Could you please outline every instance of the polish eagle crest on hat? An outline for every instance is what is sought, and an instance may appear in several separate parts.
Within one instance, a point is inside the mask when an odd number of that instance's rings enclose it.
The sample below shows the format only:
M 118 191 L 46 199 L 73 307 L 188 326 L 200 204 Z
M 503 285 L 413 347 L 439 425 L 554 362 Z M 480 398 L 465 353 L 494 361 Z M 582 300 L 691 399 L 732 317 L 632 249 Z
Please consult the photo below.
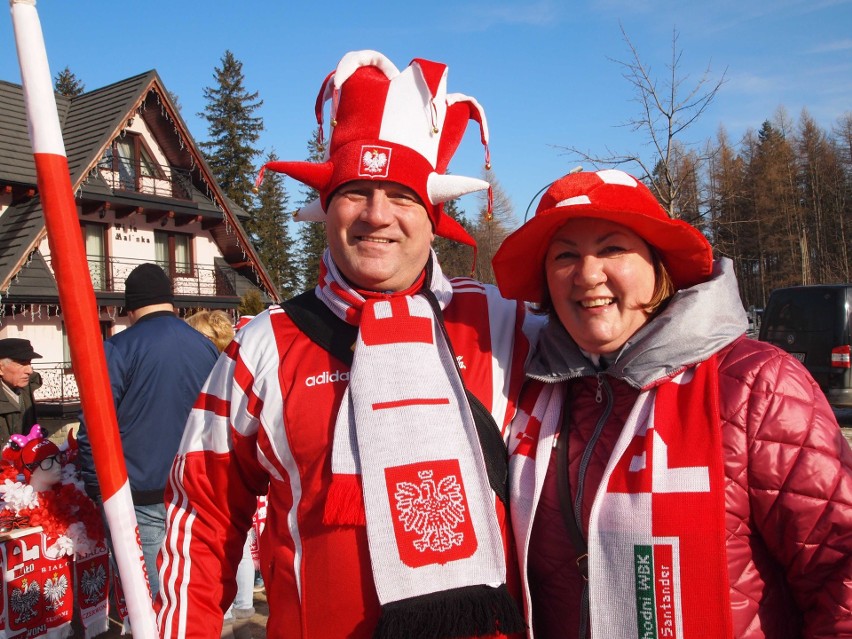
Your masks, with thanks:
M 368 177 L 387 177 L 392 149 L 387 147 L 365 146 L 363 150 L 360 175 Z

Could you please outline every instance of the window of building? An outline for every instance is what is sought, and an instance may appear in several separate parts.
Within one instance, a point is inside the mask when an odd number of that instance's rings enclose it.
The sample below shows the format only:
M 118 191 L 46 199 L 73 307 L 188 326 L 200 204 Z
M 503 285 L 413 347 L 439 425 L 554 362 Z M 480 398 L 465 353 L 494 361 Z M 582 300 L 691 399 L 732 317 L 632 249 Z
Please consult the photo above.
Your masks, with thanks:
M 155 231 L 155 258 L 158 264 L 164 267 L 171 277 L 178 276 L 193 276 L 192 235 L 160 231 Z
M 127 133 L 116 138 L 106 152 L 104 157 L 108 168 L 117 175 L 117 183 L 114 188 L 138 191 L 140 190 L 142 178 L 164 178 L 165 176 L 161 168 L 153 159 L 153 155 L 140 134 Z
M 108 269 L 108 257 L 106 247 L 106 232 L 107 226 L 102 224 L 86 223 L 81 224 L 88 265 L 94 290 L 109 290 Z

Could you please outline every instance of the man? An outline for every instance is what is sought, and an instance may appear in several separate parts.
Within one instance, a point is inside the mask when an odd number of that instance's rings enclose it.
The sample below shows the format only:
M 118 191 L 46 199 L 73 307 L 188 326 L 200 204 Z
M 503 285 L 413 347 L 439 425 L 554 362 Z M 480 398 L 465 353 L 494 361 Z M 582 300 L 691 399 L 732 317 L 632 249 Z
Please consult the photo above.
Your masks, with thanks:
M 25 434 L 37 422 L 36 409 L 33 394 L 42 384 L 40 375 L 34 372 L 30 360 L 43 357 L 35 352 L 29 340 L 18 338 L 0 339 L 0 377 L 2 388 L 0 395 L 0 448 L 5 445 L 13 434 Z
M 260 541 L 261 565 L 270 610 L 267 638 L 289 638 L 501 636 L 523 628 L 505 584 L 517 577 L 506 549 L 504 432 L 513 414 L 528 345 L 522 308 L 499 297 L 495 289 L 465 278 L 450 282 L 442 274 L 430 246 L 435 234 L 473 244 L 461 226 L 442 212 L 442 202 L 489 186 L 479 179 L 443 175 L 471 117 L 481 123 L 483 143 L 488 143 L 484 114 L 472 98 L 446 92 L 446 66 L 417 59 L 402 73 L 379 52 L 348 53 L 322 86 L 317 111 L 321 128 L 323 101 L 332 101 L 328 162 L 322 164 L 275 162 L 264 167 L 286 173 L 316 189 L 321 197 L 301 211 L 298 217 L 325 221 L 328 242 L 317 289 L 258 315 L 239 331 L 211 375 L 193 411 L 170 478 L 168 531 L 163 554 L 158 621 L 162 637 L 217 637 L 222 612 L 234 594 L 233 576 L 255 505 L 254 496 L 268 492 L 267 521 Z
M 189 412 L 218 356 L 218 351 L 211 341 L 176 316 L 170 280 L 159 265 L 147 263 L 134 268 L 125 281 L 125 307 L 132 326 L 105 341 L 104 347 L 118 424 L 151 593 L 155 596 L 159 587 L 156 566 L 156 557 L 164 536 L 166 519 L 164 493 L 169 470 L 177 452 Z M 85 420 L 81 419 L 78 435 L 79 457 L 87 491 L 96 502 L 100 496 Z

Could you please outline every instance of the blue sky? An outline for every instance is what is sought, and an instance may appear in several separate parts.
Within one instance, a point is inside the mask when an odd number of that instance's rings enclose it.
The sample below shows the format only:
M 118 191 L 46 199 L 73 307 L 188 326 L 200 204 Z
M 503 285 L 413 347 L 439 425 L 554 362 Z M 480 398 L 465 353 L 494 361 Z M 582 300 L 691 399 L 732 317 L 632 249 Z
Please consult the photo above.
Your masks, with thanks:
M 371 48 L 383 52 L 401 69 L 415 56 L 449 64 L 448 90 L 474 96 L 484 107 L 490 124 L 493 171 L 514 204 L 519 221 L 535 192 L 579 163 L 558 147 L 575 146 L 595 154 L 635 152 L 650 158 L 646 136 L 622 125 L 639 114 L 634 92 L 615 61 L 631 59 L 619 29 L 622 25 L 645 63 L 662 79 L 671 56 L 673 30 L 677 31 L 685 87 L 694 85 L 709 65 L 712 80 L 727 79 L 710 110 L 681 139 L 688 143 L 704 143 L 723 125 L 734 143 L 783 107 L 795 121 L 804 107 L 827 130 L 852 109 L 852 0 L 718 0 L 700 3 L 687 0 L 492 1 L 434 0 L 430 4 L 375 1 L 371 3 L 209 0 L 205 3 L 169 0 L 82 1 L 38 0 L 52 74 L 68 65 L 91 90 L 153 68 L 181 101 L 183 116 L 196 140 L 206 139 L 206 123 L 195 114 L 204 108 L 203 87 L 213 85 L 213 71 L 227 48 L 243 63 L 247 90 L 260 92 L 265 130 L 259 145 L 286 160 L 302 160 L 314 125 L 313 106 L 320 83 L 347 50 Z M 483 157 L 476 124 L 472 123 L 450 170 L 457 174 L 480 175 Z M 20 82 L 10 16 L 0 21 L 0 80 Z M 294 201 L 301 198 L 296 182 L 286 181 Z M 469 195 L 461 203 L 469 212 L 478 204 Z

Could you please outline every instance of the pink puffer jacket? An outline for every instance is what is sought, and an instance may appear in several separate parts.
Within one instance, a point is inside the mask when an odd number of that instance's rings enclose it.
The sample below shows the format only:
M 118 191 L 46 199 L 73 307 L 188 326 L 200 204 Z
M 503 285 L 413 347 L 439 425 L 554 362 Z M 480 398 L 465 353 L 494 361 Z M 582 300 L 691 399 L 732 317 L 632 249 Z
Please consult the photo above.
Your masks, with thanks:
M 720 410 L 726 478 L 726 542 L 734 636 L 738 639 L 761 639 L 852 637 L 852 454 L 822 393 L 798 361 L 774 347 L 742 337 L 719 351 Z M 555 459 L 552 452 L 528 539 L 516 532 L 517 544 L 526 544 L 527 584 L 533 602 L 532 619 L 536 638 L 577 637 L 582 580 L 575 566 L 575 554 L 559 508 L 555 478 Z M 582 517 L 585 535 L 591 503 L 616 439 L 640 391 L 624 381 L 603 376 L 612 387 L 614 406 L 587 467 Z M 580 458 L 603 408 L 594 398 L 599 384 L 595 376 L 566 380 L 570 410 L 569 477 L 575 495 Z M 706 637 L 716 636 L 709 628 Z

